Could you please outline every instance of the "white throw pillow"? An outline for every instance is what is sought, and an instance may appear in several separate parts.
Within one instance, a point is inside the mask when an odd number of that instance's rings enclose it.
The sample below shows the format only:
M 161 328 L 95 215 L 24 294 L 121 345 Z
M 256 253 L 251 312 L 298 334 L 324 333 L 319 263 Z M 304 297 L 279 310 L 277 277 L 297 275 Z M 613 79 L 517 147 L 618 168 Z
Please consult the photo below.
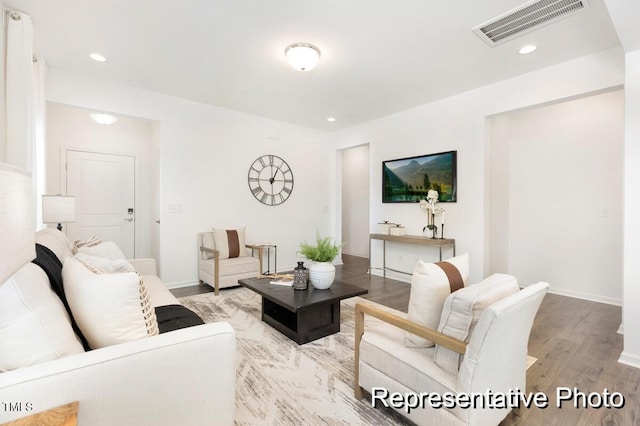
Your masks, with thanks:
M 494 274 L 479 283 L 469 286 L 457 291 L 446 298 L 443 307 L 438 331 L 448 336 L 467 342 L 485 308 L 505 297 L 518 292 L 519 288 L 516 277 L 504 274 Z M 462 355 L 436 344 L 434 355 L 434 362 L 449 373 L 457 375 Z
M 47 276 L 41 268 L 32 263 L 27 263 L 15 274 L 0 286 L 0 372 L 28 366 L 84 352 L 83 347 L 74 333 L 68 316 L 62 303 L 56 294 L 51 290 Z
M 89 255 L 84 253 L 77 253 L 74 257 L 90 269 L 103 273 L 113 273 L 136 272 L 135 268 L 127 261 L 123 259 L 112 260 L 107 258 Z
M 119 247 L 113 242 L 107 241 L 94 246 L 86 246 L 78 248 L 78 253 L 86 254 L 88 255 L 100 257 L 113 260 L 121 259 L 125 259 L 125 256 Z
M 222 229 L 213 228 L 213 232 L 215 247 L 219 252 L 219 258 L 224 259 L 238 257 L 242 257 L 246 255 L 245 246 L 245 228 L 243 228 L 226 230 Z
M 150 306 L 148 295 L 139 275 L 134 272 L 107 274 L 97 274 L 92 272 L 75 258 L 67 258 L 64 263 L 62 274 L 67 299 L 76 322 L 92 348 L 98 348 L 144 338 L 158 333 L 154 310 Z
M 98 245 L 102 243 L 102 239 L 99 238 L 95 236 L 91 236 L 88 240 L 81 241 L 83 240 L 76 240 L 74 243 L 74 253 L 77 253 L 79 248 L 84 247 L 93 247 Z
M 416 323 L 435 330 L 440 322 L 442 308 L 446 298 L 454 291 L 467 285 L 469 273 L 468 254 L 463 254 L 442 262 L 428 263 L 418 260 L 415 265 L 411 281 L 411 287 L 407 318 Z M 435 345 L 429 340 L 410 333 L 405 333 L 405 345 L 409 347 L 430 347 Z

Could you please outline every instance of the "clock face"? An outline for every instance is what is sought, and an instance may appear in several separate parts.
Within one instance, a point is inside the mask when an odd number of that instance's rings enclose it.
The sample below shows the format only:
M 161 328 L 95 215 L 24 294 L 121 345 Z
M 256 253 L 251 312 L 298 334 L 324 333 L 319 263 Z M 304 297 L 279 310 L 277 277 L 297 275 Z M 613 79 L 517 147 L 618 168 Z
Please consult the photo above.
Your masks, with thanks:
M 292 170 L 286 162 L 280 157 L 273 155 L 263 155 L 254 161 L 249 170 L 248 175 L 248 181 L 249 187 L 254 197 L 263 204 L 273 206 L 281 204 L 288 199 L 292 192 L 294 183 Z

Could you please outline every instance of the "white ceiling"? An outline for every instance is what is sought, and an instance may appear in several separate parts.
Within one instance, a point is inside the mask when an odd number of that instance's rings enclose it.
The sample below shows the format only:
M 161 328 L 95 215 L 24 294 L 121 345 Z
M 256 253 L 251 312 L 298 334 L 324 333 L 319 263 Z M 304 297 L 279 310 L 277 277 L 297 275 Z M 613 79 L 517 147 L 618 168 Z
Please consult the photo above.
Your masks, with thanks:
M 341 129 L 423 104 L 474 88 L 612 47 L 620 44 L 602 0 L 588 0 L 591 6 L 571 16 L 493 48 L 489 47 L 472 32 L 472 28 L 523 4 L 525 0 L 460 0 L 456 2 L 425 0 L 180 0 L 3 0 L 5 7 L 23 11 L 32 17 L 35 30 L 34 53 L 45 58 L 50 67 L 323 130 Z M 292 70 L 285 63 L 284 48 L 292 42 L 309 42 L 321 48 L 322 56 L 317 69 L 304 73 Z M 517 55 L 517 48 L 528 43 L 538 44 L 538 50 L 529 56 Z M 97 51 L 109 59 L 104 63 L 93 62 L 87 55 Z M 335 123 L 326 122 L 329 116 L 337 117 Z

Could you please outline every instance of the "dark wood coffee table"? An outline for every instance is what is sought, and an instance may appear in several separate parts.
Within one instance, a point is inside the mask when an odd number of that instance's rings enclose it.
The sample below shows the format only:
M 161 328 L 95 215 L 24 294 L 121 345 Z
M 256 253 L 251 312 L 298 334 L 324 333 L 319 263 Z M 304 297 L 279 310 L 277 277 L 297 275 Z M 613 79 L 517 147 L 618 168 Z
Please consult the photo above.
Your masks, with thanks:
M 317 290 L 310 284 L 308 290 L 294 290 L 293 287 L 270 284 L 270 278 L 248 278 L 239 280 L 239 284 L 254 291 L 262 296 L 262 320 L 276 329 L 297 343 L 302 344 L 336 333 L 340 331 L 340 300 L 368 293 L 366 289 L 344 283 L 336 280 L 330 288 L 325 290 Z

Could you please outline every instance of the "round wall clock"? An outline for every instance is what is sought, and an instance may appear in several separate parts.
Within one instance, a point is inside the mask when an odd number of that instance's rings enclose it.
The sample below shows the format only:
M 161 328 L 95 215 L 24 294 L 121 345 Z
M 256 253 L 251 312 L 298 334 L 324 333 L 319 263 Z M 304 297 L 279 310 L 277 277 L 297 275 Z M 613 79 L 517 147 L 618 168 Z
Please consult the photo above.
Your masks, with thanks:
M 248 177 L 248 185 L 254 197 L 263 204 L 273 206 L 281 204 L 289 198 L 293 189 L 294 181 L 292 170 L 286 162 L 281 158 L 275 155 L 263 155 L 255 160 L 249 168 Z

